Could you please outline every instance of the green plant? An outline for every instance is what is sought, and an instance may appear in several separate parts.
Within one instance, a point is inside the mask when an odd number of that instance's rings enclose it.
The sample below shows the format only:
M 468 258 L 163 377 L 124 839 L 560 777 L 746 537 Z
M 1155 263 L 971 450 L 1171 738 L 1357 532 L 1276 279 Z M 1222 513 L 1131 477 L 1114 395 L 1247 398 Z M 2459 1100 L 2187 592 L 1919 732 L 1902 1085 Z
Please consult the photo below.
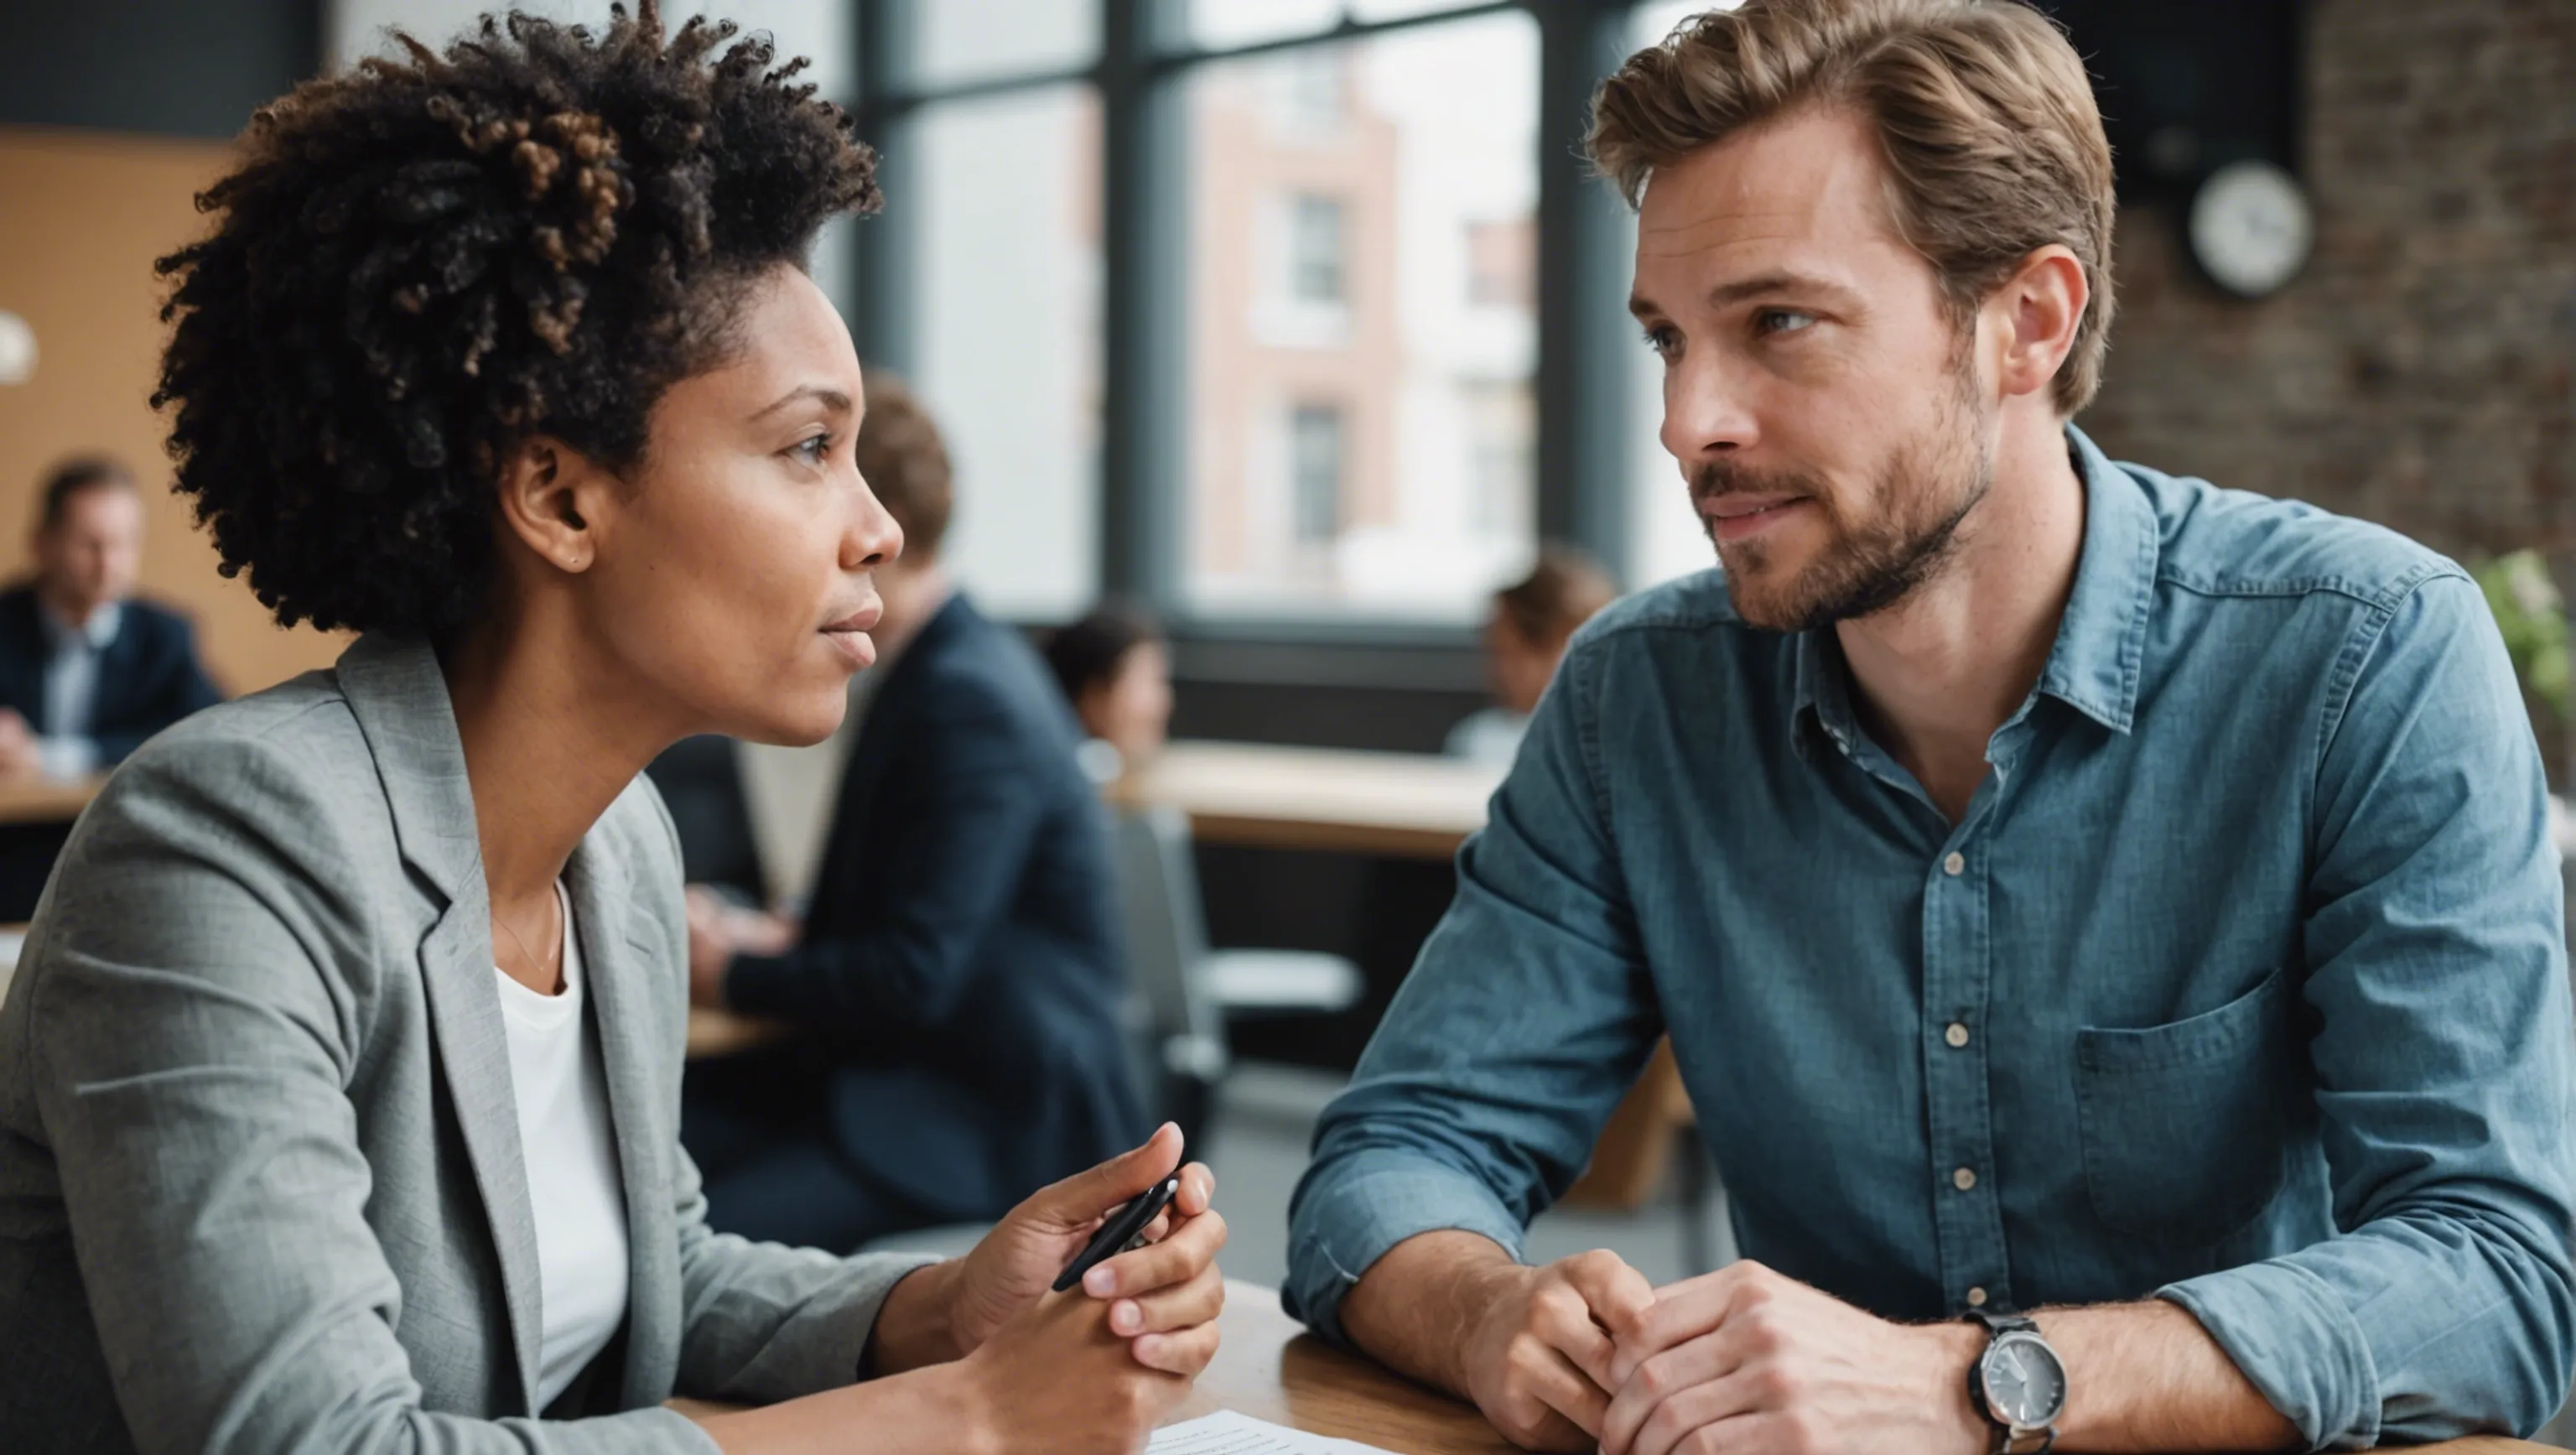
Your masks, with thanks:
M 2472 568 L 2472 574 L 2482 589 L 2526 693 L 2548 706 L 2561 722 L 2576 720 L 2576 675 L 2571 674 L 2568 627 L 2562 597 L 2539 552 L 2525 549 L 2488 560 Z

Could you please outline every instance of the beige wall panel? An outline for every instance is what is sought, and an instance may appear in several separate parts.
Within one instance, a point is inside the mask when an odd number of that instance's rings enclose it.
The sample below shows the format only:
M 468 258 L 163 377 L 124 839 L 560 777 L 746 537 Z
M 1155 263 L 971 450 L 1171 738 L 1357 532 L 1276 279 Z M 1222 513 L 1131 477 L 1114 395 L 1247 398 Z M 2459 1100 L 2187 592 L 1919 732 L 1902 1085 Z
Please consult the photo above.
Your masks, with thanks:
M 186 503 L 170 493 L 163 424 L 148 405 L 165 331 L 157 316 L 164 290 L 152 261 L 201 233 L 208 222 L 194 211 L 193 195 L 219 174 L 228 150 L 223 144 L 0 126 L 0 308 L 28 320 L 40 350 L 34 376 L 20 385 L 0 385 L 0 576 L 15 577 L 27 568 L 27 530 L 41 473 L 67 453 L 104 450 L 127 460 L 143 480 L 152 518 L 142 571 L 144 592 L 195 614 L 210 668 L 229 693 L 253 691 L 334 659 L 343 639 L 309 630 L 279 631 L 244 583 L 221 578 L 211 544 L 194 526 Z

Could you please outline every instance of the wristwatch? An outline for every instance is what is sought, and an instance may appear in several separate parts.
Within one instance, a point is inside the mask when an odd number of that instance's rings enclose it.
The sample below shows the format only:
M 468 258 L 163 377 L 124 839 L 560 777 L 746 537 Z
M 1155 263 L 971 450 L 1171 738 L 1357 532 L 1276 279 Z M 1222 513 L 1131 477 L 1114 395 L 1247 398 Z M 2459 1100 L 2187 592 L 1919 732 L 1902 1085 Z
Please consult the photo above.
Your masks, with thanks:
M 2051 1449 L 2056 1435 L 2055 1422 L 2063 1412 L 2067 1389 L 2064 1365 L 2030 1318 L 1978 1310 L 1969 1315 L 1988 1329 L 1989 1344 L 1967 1375 L 1972 1406 L 1995 1428 L 1989 1455 L 2041 1455 Z

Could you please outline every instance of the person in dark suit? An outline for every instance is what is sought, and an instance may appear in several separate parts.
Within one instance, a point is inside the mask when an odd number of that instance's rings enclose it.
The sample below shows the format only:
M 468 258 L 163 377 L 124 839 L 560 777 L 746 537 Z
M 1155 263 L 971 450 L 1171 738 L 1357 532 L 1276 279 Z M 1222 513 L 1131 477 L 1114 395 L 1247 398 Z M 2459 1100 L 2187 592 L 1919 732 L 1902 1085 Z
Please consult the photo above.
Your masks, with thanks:
M 885 607 L 872 695 L 847 764 L 814 892 L 801 931 L 697 897 L 692 906 L 692 982 L 697 1001 L 793 1022 L 802 1042 L 690 1068 L 682 1140 L 705 1174 L 711 1224 L 746 1236 L 845 1249 L 909 1228 L 995 1217 L 1031 1190 L 1131 1144 L 1145 1124 L 1123 1040 L 1124 978 L 1104 813 L 1075 756 L 1081 733 L 1042 661 L 1015 630 L 986 618 L 946 575 L 938 553 L 952 503 L 949 459 L 932 421 L 899 382 L 872 370 L 865 379 L 869 408 L 855 444 L 861 470 L 905 533 L 903 556 L 877 576 Z
M 34 577 L 0 594 L 0 776 L 75 779 L 117 765 L 151 736 L 221 697 L 198 660 L 193 625 L 180 613 L 133 597 L 144 527 L 143 505 L 133 475 L 112 458 L 88 457 L 64 461 L 50 472 L 41 489 L 39 517 L 31 538 Z M 70 829 L 63 823 L 0 825 L 0 923 L 30 919 Z
M 143 506 L 135 481 L 122 465 L 103 456 L 66 461 L 51 472 L 42 488 L 40 516 L 30 542 L 37 571 L 30 581 L 0 593 L 0 772 L 74 778 L 118 764 L 149 736 L 222 697 L 198 661 L 193 626 L 184 615 L 133 596 L 144 529 Z

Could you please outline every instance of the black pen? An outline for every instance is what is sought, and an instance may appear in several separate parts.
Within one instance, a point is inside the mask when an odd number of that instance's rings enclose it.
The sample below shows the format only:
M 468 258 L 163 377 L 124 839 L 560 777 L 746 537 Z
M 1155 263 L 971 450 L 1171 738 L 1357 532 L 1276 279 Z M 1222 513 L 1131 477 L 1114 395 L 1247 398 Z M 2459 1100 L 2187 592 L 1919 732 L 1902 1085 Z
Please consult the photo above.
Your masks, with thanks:
M 1125 1204 L 1105 1219 L 1088 1243 L 1066 1267 L 1052 1285 L 1052 1290 L 1061 1293 L 1073 1288 L 1091 1268 L 1117 1254 L 1139 1245 L 1145 1228 L 1169 1205 L 1177 1193 L 1179 1182 L 1177 1175 L 1167 1178 Z

